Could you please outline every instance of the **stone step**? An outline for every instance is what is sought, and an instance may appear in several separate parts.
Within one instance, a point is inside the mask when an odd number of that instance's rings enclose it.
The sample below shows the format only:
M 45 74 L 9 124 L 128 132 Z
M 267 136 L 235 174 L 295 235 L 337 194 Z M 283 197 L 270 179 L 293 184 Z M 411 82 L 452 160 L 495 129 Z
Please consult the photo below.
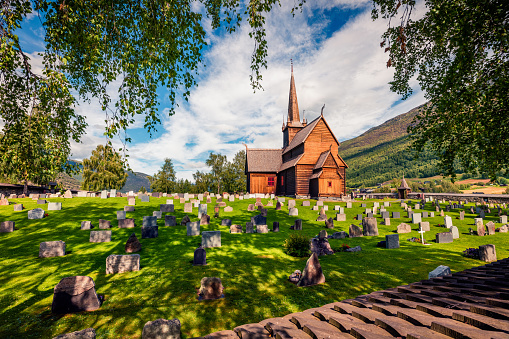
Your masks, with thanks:
M 470 310 L 471 312 L 487 316 L 498 319 L 505 320 L 509 320 L 509 310 L 507 309 L 485 305 L 486 306 L 480 305 L 471 305 Z
M 502 308 L 509 309 L 509 301 L 507 300 L 503 300 L 491 298 L 486 298 L 485 302 L 486 302 L 487 305 L 494 306 Z
M 423 312 L 416 309 L 401 309 L 398 313 L 397 315 L 398 317 L 415 325 L 416 326 L 423 326 L 430 327 L 432 322 L 436 320 L 438 318 Z
M 332 339 L 336 338 L 341 339 L 354 339 L 351 335 L 347 333 L 343 333 L 336 327 L 328 323 L 323 321 L 319 321 L 319 322 L 311 324 L 312 323 L 306 323 L 302 330 L 314 339 L 325 339 L 329 338 Z
M 412 333 L 432 338 L 439 334 L 435 331 L 433 331 L 426 327 L 416 326 L 400 318 L 394 317 L 383 317 L 377 319 L 375 323 L 377 325 L 384 329 L 394 336 L 397 337 L 407 337 L 409 333 Z
M 376 304 L 376 303 L 372 305 L 372 310 L 376 311 L 389 316 L 396 316 L 399 309 L 400 310 L 402 308 L 394 305 L 378 304 Z
M 449 319 L 440 319 L 433 322 L 431 328 L 433 330 L 451 337 L 456 338 L 486 339 L 487 338 L 497 339 L 508 338 L 508 335 L 500 332 L 490 331 L 481 330 L 477 328 L 455 320 Z
M 453 319 L 458 321 L 463 322 L 481 329 L 491 331 L 503 331 L 509 333 L 509 321 L 500 320 L 467 311 L 454 311 L 453 315 Z
M 383 339 L 394 338 L 390 333 L 375 325 L 371 324 L 365 324 L 358 327 L 352 327 L 350 333 L 354 338 L 359 339 Z

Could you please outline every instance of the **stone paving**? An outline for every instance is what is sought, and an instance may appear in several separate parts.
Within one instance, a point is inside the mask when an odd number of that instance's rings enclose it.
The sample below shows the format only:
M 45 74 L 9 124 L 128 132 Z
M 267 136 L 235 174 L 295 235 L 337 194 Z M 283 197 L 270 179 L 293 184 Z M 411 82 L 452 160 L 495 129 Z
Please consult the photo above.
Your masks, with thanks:
M 448 338 L 509 338 L 509 257 L 489 264 L 438 278 L 434 278 L 360 296 L 354 299 L 349 299 L 277 318 L 266 319 L 258 323 L 244 324 L 233 329 L 212 333 L 201 338 L 265 338 L 274 337 L 282 339 L 293 338 L 361 338 L 365 339 L 402 338 L 412 339 L 423 338 L 435 339 Z

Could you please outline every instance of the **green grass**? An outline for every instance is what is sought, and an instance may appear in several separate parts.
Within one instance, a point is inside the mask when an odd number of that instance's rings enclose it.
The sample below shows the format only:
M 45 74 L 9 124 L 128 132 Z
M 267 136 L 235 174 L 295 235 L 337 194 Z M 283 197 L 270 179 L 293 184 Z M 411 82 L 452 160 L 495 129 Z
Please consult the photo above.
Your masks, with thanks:
M 192 266 L 194 249 L 200 244 L 201 236 L 186 237 L 186 226 L 164 227 L 164 219 L 159 220 L 159 238 L 142 240 L 140 227 L 143 215 L 151 215 L 167 198 L 151 198 L 150 203 L 142 203 L 137 199 L 136 211 L 127 213 L 127 217 L 134 217 L 138 226 L 134 229 L 117 229 L 116 212 L 128 203 L 126 198 L 112 198 L 105 200 L 98 198 L 48 199 L 63 204 L 62 211 L 48 211 L 49 216 L 41 220 L 27 220 L 27 210 L 39 207 L 48 208 L 28 199 L 13 199 L 27 208 L 22 212 L 13 212 L 13 206 L 0 206 L 0 221 L 15 220 L 17 231 L 0 234 L 0 338 L 51 338 L 59 334 L 91 327 L 95 328 L 99 338 L 140 338 L 144 323 L 160 318 L 181 320 L 183 337 L 193 337 L 299 311 L 363 294 L 425 279 L 428 273 L 439 265 L 447 265 L 454 272 L 485 264 L 481 261 L 462 257 L 463 250 L 485 244 L 495 244 L 499 260 L 509 256 L 507 233 L 484 237 L 468 236 L 468 228 L 473 226 L 473 216 L 467 211 L 465 221 L 456 220 L 459 210 L 448 213 L 460 231 L 460 237 L 451 244 L 434 244 L 435 233 L 445 230 L 435 225 L 443 224 L 442 217 L 429 218 L 432 230 L 424 235 L 432 247 L 406 241 L 410 236 L 419 237 L 414 224 L 412 233 L 400 235 L 401 249 L 389 250 L 376 247 L 377 242 L 395 231 L 397 224 L 411 220 L 402 212 L 402 219 L 391 219 L 391 226 L 379 225 L 380 236 L 329 241 L 334 249 L 344 243 L 352 247 L 360 244 L 362 251 L 357 253 L 341 253 L 319 257 L 327 282 L 313 287 L 298 288 L 286 279 L 296 269 L 303 270 L 307 258 L 297 258 L 285 255 L 282 244 L 292 231 L 288 229 L 296 218 L 303 219 L 303 234 L 312 237 L 324 228 L 324 222 L 315 222 L 318 212 L 302 206 L 298 199 L 299 216 L 289 217 L 286 203 L 281 211 L 268 207 L 268 223 L 271 230 L 273 221 L 280 221 L 280 232 L 265 234 L 229 234 L 229 227 L 220 226 L 221 218 L 231 218 L 233 223 L 244 225 L 256 212 L 247 212 L 247 206 L 252 200 L 229 203 L 235 210 L 230 213 L 221 212 L 219 219 L 211 218 L 211 223 L 200 230 L 221 230 L 222 248 L 207 249 L 207 266 Z M 97 293 L 106 296 L 100 310 L 60 316 L 51 314 L 53 288 L 62 278 L 74 275 L 88 275 L 94 279 Z M 105 275 L 105 260 L 109 254 L 124 254 L 125 241 L 133 231 L 142 242 L 141 271 L 110 275 Z M 212 301 L 197 301 L 197 291 L 201 277 L 220 276 L 225 287 L 225 299 Z M 112 243 L 89 243 L 89 231 L 80 230 L 81 220 L 91 220 L 97 228 L 99 218 L 112 220 Z M 61 240 L 66 241 L 68 254 L 63 257 L 38 259 L 39 242 Z M 355 215 L 363 211 L 358 202 L 347 211 L 347 222 L 334 222 L 334 231 L 347 231 Z M 174 199 L 178 223 L 183 216 L 183 205 Z M 492 212 L 484 221 L 493 220 L 499 228 L 498 217 Z M 328 217 L 335 216 L 334 203 L 325 203 L 329 206 Z M 388 211 L 403 211 L 396 202 Z M 190 219 L 197 220 L 196 207 Z M 213 204 L 209 204 L 209 214 L 213 215 Z M 427 209 L 432 210 L 428 202 Z

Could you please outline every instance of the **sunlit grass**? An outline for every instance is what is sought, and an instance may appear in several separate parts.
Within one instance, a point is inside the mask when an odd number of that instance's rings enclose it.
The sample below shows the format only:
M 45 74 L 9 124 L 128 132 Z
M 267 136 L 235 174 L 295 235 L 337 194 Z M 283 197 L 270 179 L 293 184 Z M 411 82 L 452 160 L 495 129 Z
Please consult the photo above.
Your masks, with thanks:
M 331 247 L 336 248 L 344 244 L 363 247 L 359 253 L 339 253 L 319 258 L 327 281 L 323 284 L 305 288 L 298 288 L 286 280 L 295 269 L 303 269 L 307 258 L 297 258 L 286 255 L 282 246 L 296 218 L 303 219 L 303 234 L 312 238 L 324 227 L 324 222 L 315 222 L 318 212 L 297 202 L 299 217 L 289 217 L 286 202 L 281 211 L 268 207 L 268 225 L 271 230 L 273 221 L 280 221 L 280 232 L 264 234 L 229 234 L 229 227 L 220 226 L 222 218 L 230 218 L 234 224 L 244 225 L 256 212 L 247 212 L 247 206 L 255 200 L 232 202 L 233 212 L 221 212 L 218 219 L 211 218 L 211 223 L 200 230 L 221 230 L 222 248 L 207 249 L 207 266 L 192 266 L 193 254 L 202 237 L 186 237 L 186 226 L 164 227 L 164 217 L 158 221 L 159 237 L 155 239 L 141 239 L 142 216 L 151 215 L 167 198 L 152 198 L 148 204 L 137 200 L 136 211 L 126 213 L 139 225 L 134 229 L 117 229 L 116 212 L 128 203 L 126 198 L 93 198 L 49 199 L 63 204 L 62 211 L 48 211 L 50 217 L 40 220 L 27 220 L 27 210 L 39 207 L 48 208 L 28 199 L 13 199 L 27 208 L 22 212 L 13 212 L 12 206 L 0 206 L 0 221 L 11 220 L 16 222 L 16 232 L 0 234 L 0 338 L 50 338 L 59 334 L 91 327 L 96 329 L 99 338 L 140 338 L 144 323 L 159 318 L 180 319 L 184 337 L 193 337 L 302 310 L 427 278 L 427 273 L 442 264 L 449 266 L 453 272 L 484 264 L 480 261 L 462 257 L 463 249 L 490 243 L 496 245 L 498 259 L 508 257 L 508 234 L 480 237 L 468 235 L 468 228 L 473 226 L 473 216 L 467 212 L 463 221 L 456 219 L 460 211 L 448 213 L 460 231 L 460 237 L 451 244 L 434 244 L 435 234 L 446 230 L 436 226 L 443 223 L 443 217 L 428 218 L 433 228 L 424 236 L 433 246 L 425 246 L 405 240 L 411 237 L 419 237 L 416 225 L 412 225 L 412 233 L 400 235 L 401 249 L 387 250 L 375 246 L 387 234 L 392 234 L 400 222 L 411 223 L 397 201 L 387 210 L 401 212 L 401 219 L 391 219 L 391 226 L 378 225 L 380 236 L 336 240 L 330 239 Z M 97 293 L 106 296 L 100 310 L 62 316 L 50 313 L 54 286 L 65 276 L 88 275 L 95 280 Z M 133 231 L 142 242 L 141 271 L 110 275 L 105 274 L 105 258 L 111 254 L 124 254 L 125 241 Z M 198 302 L 197 291 L 201 277 L 216 276 L 222 278 L 226 299 Z M 89 243 L 89 231 L 80 230 L 81 220 L 91 220 L 96 227 L 100 218 L 112 221 L 112 243 Z M 39 242 L 61 240 L 66 241 L 68 253 L 65 257 L 38 259 Z M 335 228 L 327 232 L 346 231 L 351 223 L 359 224 L 354 217 L 364 211 L 360 202 L 346 210 L 347 222 L 334 222 Z M 175 199 L 175 213 L 178 223 L 184 215 L 182 205 Z M 343 203 L 325 203 L 329 206 L 328 217 L 335 217 L 334 205 Z M 498 228 L 498 217 L 494 211 L 484 221 L 495 221 Z M 190 216 L 192 220 L 197 220 L 197 207 Z M 213 215 L 213 204 L 209 204 L 209 214 Z M 433 211 L 429 202 L 426 210 Z

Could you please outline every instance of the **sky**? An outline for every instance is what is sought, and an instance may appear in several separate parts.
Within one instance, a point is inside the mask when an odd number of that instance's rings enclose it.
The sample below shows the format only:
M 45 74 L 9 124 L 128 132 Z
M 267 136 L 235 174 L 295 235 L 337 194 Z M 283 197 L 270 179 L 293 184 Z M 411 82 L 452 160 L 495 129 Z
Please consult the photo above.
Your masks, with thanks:
M 177 173 L 177 177 L 192 180 L 192 174 L 198 171 L 210 171 L 205 162 L 211 152 L 223 154 L 231 161 L 236 153 L 245 149 L 244 143 L 250 148 L 282 148 L 282 124 L 287 115 L 290 78 L 290 60 L 292 60 L 301 120 L 304 116 L 310 122 L 318 116 L 324 103 L 324 116 L 339 142 L 359 136 L 369 129 L 426 102 L 416 82 L 411 83 L 415 93 L 403 102 L 400 96 L 390 91 L 389 83 L 392 79 L 393 69 L 386 67 L 388 56 L 380 46 L 381 36 L 388 26 L 384 20 L 371 21 L 372 2 L 359 0 L 319 0 L 305 3 L 302 12 L 290 13 L 293 1 L 282 1 L 282 6 L 274 8 L 267 17 L 266 23 L 268 47 L 267 69 L 262 69 L 262 89 L 254 92 L 249 81 L 251 53 L 254 47 L 247 24 L 233 34 L 226 34 L 223 29 L 212 30 L 205 17 L 204 22 L 209 45 L 204 52 L 204 63 L 199 67 L 198 86 L 192 89 L 189 102 L 181 102 L 171 117 L 167 114 L 169 105 L 168 92 L 164 87 L 158 89 L 161 124 L 151 139 L 143 127 L 142 118 L 126 132 L 133 141 L 127 146 L 131 170 L 152 175 L 161 169 L 165 158 L 171 158 Z M 75 109 L 87 119 L 88 127 L 80 143 L 71 143 L 72 159 L 79 160 L 89 157 L 98 144 L 104 144 L 105 114 L 97 102 L 81 103 Z M 19 34 L 21 42 L 31 54 L 34 67 L 40 67 L 41 57 L 36 54 L 44 51 L 43 33 L 36 15 L 29 18 Z M 414 14 L 419 15 L 418 7 Z M 112 140 L 117 147 L 119 142 Z

